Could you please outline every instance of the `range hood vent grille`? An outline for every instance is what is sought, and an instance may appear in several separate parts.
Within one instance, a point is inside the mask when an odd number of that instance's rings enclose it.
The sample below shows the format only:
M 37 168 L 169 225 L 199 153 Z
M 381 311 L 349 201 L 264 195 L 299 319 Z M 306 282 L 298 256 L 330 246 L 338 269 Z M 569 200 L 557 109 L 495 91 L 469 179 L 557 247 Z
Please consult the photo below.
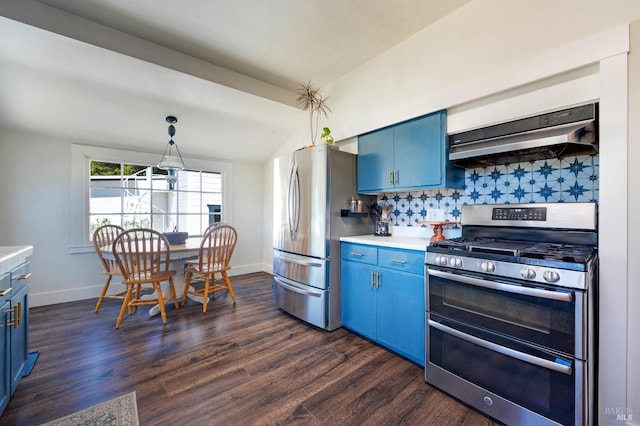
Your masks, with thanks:
M 454 164 L 471 167 L 522 162 L 541 159 L 560 158 L 570 155 L 584 155 L 598 152 L 598 130 L 597 125 L 598 103 L 589 104 L 494 125 L 449 135 L 449 160 Z

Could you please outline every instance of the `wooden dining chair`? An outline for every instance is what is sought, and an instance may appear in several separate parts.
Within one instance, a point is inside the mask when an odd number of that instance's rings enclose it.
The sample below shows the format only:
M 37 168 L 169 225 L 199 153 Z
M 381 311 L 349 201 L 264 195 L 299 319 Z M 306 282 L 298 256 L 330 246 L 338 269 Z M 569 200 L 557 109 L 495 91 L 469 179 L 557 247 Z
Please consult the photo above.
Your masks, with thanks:
M 236 299 L 227 271 L 231 268 L 230 262 L 237 240 L 237 232 L 231 225 L 219 223 L 211 226 L 206 230 L 200 245 L 199 258 L 196 260 L 188 261 L 185 273 L 185 285 L 182 303 L 184 307 L 188 294 L 203 297 L 203 312 L 207 312 L 208 296 L 222 290 L 227 290 L 235 305 Z M 201 289 L 190 290 L 191 283 L 196 280 L 203 281 L 204 285 Z M 221 275 L 216 280 L 216 274 Z
M 120 270 L 115 259 L 105 259 L 102 254 L 102 250 L 106 247 L 112 247 L 113 243 L 118 235 L 124 231 L 124 227 L 109 224 L 98 227 L 93 234 L 93 242 L 96 253 L 99 258 L 103 268 L 102 274 L 107 276 L 101 294 L 98 299 L 95 310 L 96 314 L 99 310 L 105 298 L 106 299 L 114 299 L 123 300 L 125 295 L 126 291 L 122 291 L 112 294 L 108 294 L 109 286 L 113 276 L 121 276 Z
M 118 235 L 113 245 L 113 253 L 122 274 L 123 283 L 126 287 L 126 292 L 116 324 L 116 328 L 120 327 L 125 311 L 135 312 L 138 306 L 150 306 L 159 305 L 162 321 L 166 325 L 166 316 L 165 303 L 172 300 L 176 308 L 179 308 L 173 280 L 176 271 L 169 269 L 170 259 L 170 246 L 165 236 L 160 232 L 150 229 L 137 228 L 125 231 Z M 169 283 L 170 295 L 163 295 L 160 283 L 165 281 Z M 145 294 L 144 289 L 154 291 L 153 295 Z

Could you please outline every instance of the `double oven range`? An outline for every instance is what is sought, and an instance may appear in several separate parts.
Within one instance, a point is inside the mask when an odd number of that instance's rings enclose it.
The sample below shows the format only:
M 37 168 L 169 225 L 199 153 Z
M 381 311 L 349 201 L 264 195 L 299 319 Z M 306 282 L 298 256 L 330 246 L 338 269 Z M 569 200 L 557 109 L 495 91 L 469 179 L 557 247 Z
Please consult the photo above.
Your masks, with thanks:
M 474 205 L 462 207 L 462 237 L 432 243 L 426 251 L 426 357 L 425 380 L 471 406 L 506 424 L 530 425 L 551 424 L 573 425 L 592 424 L 595 401 L 597 322 L 597 209 L 594 203 L 559 203 L 549 204 Z

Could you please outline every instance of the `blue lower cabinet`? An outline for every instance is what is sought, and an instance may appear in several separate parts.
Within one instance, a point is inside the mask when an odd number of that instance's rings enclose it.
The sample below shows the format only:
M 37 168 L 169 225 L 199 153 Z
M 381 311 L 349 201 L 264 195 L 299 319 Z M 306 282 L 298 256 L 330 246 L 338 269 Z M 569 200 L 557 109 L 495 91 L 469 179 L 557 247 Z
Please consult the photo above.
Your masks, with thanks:
M 421 365 L 424 365 L 425 354 L 425 328 L 424 283 L 423 276 L 379 268 L 379 282 L 377 312 L 377 340 L 383 345 Z
M 10 304 L 8 300 L 2 300 L 0 303 L 0 318 L 1 322 L 0 327 L 0 338 L 2 342 L 2 348 L 0 351 L 0 414 L 3 412 L 9 401 L 11 396 L 10 348 L 9 343 L 10 334 L 8 325 L 10 316 Z
M 29 341 L 28 330 L 29 315 L 28 292 L 28 279 L 30 275 L 29 262 L 25 262 L 7 273 L 0 274 L 0 288 L 5 289 L 7 294 L 0 297 L 0 416 L 6 407 L 10 398 L 15 392 L 27 365 Z
M 10 352 L 11 394 L 15 393 L 18 384 L 22 377 L 27 365 L 28 353 L 28 311 L 29 307 L 28 302 L 28 287 L 25 285 L 21 285 L 12 277 L 15 293 L 11 297 L 10 301 L 12 309 L 12 325 L 10 331 Z
M 386 347 L 420 365 L 424 365 L 425 354 L 424 252 L 409 250 L 382 248 L 343 242 L 341 246 L 342 259 L 341 270 L 341 309 L 342 325 L 346 328 Z
M 378 294 L 375 287 L 371 285 L 369 280 L 371 276 L 372 269 L 370 265 L 354 262 L 343 262 L 341 272 L 341 283 L 349 283 L 346 285 L 341 285 L 341 319 L 342 325 L 368 338 L 372 339 L 376 339 L 376 300 Z

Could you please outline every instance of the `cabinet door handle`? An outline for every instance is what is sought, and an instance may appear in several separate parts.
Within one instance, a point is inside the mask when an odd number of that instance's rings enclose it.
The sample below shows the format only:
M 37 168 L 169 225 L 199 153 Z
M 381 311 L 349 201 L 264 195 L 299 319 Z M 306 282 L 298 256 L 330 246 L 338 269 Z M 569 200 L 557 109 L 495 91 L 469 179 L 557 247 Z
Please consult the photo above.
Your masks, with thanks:
M 362 257 L 365 255 L 363 253 L 355 252 L 350 252 L 351 256 Z
M 13 328 L 17 328 L 20 325 L 21 321 L 21 313 L 22 309 L 21 306 L 21 302 L 18 302 L 17 305 L 10 309 L 9 310 L 13 315 L 13 319 L 8 324 L 8 326 L 13 326 Z
M 390 261 L 393 263 L 401 264 L 405 264 L 407 263 L 406 260 L 391 259 Z
M 394 185 L 394 171 L 390 169 L 388 178 L 389 182 L 389 185 L 392 186 Z
M 376 288 L 380 288 L 381 284 L 381 275 L 380 273 L 376 273 Z
M 371 279 L 370 281 L 371 287 L 374 287 L 375 273 L 373 270 L 371 273 Z
M 6 295 L 11 292 L 12 288 L 10 287 L 1 291 L 0 292 L 0 297 L 2 297 Z
M 396 168 L 394 175 L 394 185 L 399 185 L 399 172 Z
M 26 280 L 30 278 L 31 274 L 32 273 L 28 273 L 26 274 L 22 274 L 16 279 L 21 280 Z

